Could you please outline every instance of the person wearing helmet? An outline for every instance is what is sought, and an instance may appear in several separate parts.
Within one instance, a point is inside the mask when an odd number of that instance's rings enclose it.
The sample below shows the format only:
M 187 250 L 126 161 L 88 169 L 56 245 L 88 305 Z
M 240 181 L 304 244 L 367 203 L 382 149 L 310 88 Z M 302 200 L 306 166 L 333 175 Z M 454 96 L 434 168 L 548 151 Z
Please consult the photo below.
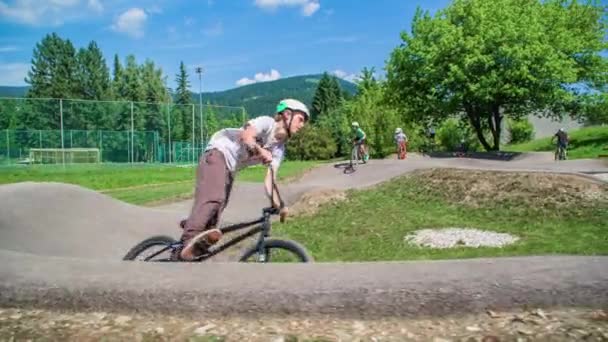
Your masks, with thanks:
M 560 150 L 563 150 L 563 154 L 564 158 L 565 158 L 567 147 L 569 140 L 568 135 L 565 130 L 564 128 L 560 128 L 556 134 L 555 133 L 551 140 L 553 143 L 553 139 L 556 139 L 557 145 L 556 144 L 555 160 L 558 160 L 560 157 Z
M 295 99 L 284 99 L 277 105 L 274 118 L 270 116 L 262 116 L 249 120 L 242 128 L 228 128 L 222 129 L 213 134 L 200 159 L 196 174 L 196 182 L 194 200 L 189 216 L 181 224 L 183 228 L 181 239 L 184 247 L 173 255 L 173 259 L 189 261 L 205 253 L 206 249 L 219 240 L 222 234 L 220 230 L 214 227 L 218 225 L 221 214 L 228 203 L 233 182 L 237 172 L 248 166 L 259 164 L 269 164 L 273 169 L 275 176 L 284 156 L 286 141 L 301 129 L 309 119 L 310 115 L 307 106 Z M 273 190 L 271 184 L 271 173 L 269 168 L 266 174 L 264 185 L 266 195 L 270 198 Z M 277 196 L 274 196 L 275 206 L 279 207 Z
M 397 128 L 395 131 L 394 138 L 395 142 L 397 145 L 397 149 L 398 159 L 405 159 L 407 155 L 406 148 L 406 144 L 407 146 L 408 139 L 406 135 L 403 131 L 402 128 Z
M 366 140 L 366 136 L 365 132 L 361 129 L 358 122 L 354 121 L 351 125 L 352 128 L 355 132 L 355 136 L 353 140 L 353 144 L 358 145 L 359 149 L 359 154 L 363 156 L 362 158 L 364 163 L 368 161 L 369 157 L 368 152 L 367 154 Z

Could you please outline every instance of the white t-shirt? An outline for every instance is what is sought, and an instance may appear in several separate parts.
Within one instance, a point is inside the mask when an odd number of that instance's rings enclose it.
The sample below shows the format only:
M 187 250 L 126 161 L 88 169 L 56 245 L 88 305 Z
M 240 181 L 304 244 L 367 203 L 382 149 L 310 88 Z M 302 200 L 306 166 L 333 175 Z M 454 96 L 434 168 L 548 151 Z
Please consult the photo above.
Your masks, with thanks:
M 240 140 L 240 134 L 244 128 L 225 128 L 213 134 L 205 150 L 217 149 L 223 153 L 227 167 L 230 172 L 234 172 L 251 165 L 262 164 L 260 156 L 250 157 L 246 147 Z M 272 160 L 271 164 L 277 169 L 282 161 L 285 149 L 284 143 L 276 140 L 275 135 L 276 123 L 273 117 L 266 116 L 261 116 L 247 122 L 254 126 L 256 131 L 256 142 L 261 146 L 271 152 L 272 156 Z

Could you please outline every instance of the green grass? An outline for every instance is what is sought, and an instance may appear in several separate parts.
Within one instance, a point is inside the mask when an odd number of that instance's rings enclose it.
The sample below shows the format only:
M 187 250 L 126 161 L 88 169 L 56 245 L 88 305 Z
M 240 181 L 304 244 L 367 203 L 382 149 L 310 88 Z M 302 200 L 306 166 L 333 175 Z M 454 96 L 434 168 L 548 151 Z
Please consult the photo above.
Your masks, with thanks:
M 74 184 L 78 185 L 105 193 L 115 198 L 134 204 L 144 204 L 186 198 L 192 196 L 196 169 L 192 166 L 155 165 L 100 164 L 98 165 L 69 165 L 65 167 L 58 165 L 40 165 L 4 167 L 0 168 L 0 184 L 5 184 L 28 181 L 43 182 L 58 182 Z M 313 161 L 287 161 L 282 164 L 279 174 L 279 180 L 289 179 L 300 175 L 307 170 L 321 163 Z M 265 166 L 255 166 L 242 170 L 237 177 L 237 181 L 262 182 L 266 170 Z
M 583 128 L 569 132 L 570 142 L 568 150 L 568 159 L 595 158 L 602 154 L 608 154 L 608 126 L 593 126 Z M 551 143 L 551 137 L 538 139 L 525 143 L 504 146 L 505 151 L 525 152 L 534 151 L 546 151 L 555 152 L 555 143 Z
M 605 226 L 608 221 L 608 202 L 571 203 L 559 209 L 546 204 L 534 206 L 528 201 L 511 200 L 507 202 L 491 201 L 482 201 L 482 207 L 472 207 L 449 200 L 439 181 L 435 186 L 436 191 L 428 191 L 428 180 L 423 177 L 402 177 L 371 190 L 350 191 L 348 201 L 325 205 L 313 217 L 293 217 L 285 224 L 275 224 L 273 228 L 275 235 L 287 237 L 300 242 L 308 248 L 316 261 L 370 261 L 460 258 L 546 254 L 608 254 L 608 233 Z M 503 248 L 472 248 L 434 249 L 417 247 L 404 242 L 404 236 L 419 228 L 467 227 L 514 234 L 520 237 L 519 242 Z

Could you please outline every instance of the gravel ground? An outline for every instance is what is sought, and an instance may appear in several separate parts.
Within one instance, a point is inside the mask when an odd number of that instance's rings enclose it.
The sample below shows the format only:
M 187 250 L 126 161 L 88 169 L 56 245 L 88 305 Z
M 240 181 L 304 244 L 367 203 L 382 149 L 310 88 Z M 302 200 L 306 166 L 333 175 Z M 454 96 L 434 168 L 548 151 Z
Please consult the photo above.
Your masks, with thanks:
M 379 320 L 355 320 L 327 318 L 304 319 L 300 317 L 296 318 L 245 319 L 234 317 L 192 320 L 173 316 L 158 316 L 144 315 L 130 316 L 100 312 L 80 313 L 34 310 L 0 309 L 0 341 L 170 341 L 326 341 L 432 341 L 436 342 L 459 341 L 473 342 L 478 341 L 492 342 L 501 341 L 608 341 L 608 316 L 605 311 L 576 309 L 542 311 L 538 309 L 525 311 L 497 312 L 488 311 L 474 315 L 453 317 L 409 319 L 391 318 Z
M 445 228 L 441 229 L 425 229 L 416 231 L 408 235 L 404 238 L 407 242 L 424 247 L 438 248 L 467 247 L 479 247 L 483 246 L 492 247 L 501 247 L 515 242 L 520 238 L 504 233 L 499 233 L 470 228 Z

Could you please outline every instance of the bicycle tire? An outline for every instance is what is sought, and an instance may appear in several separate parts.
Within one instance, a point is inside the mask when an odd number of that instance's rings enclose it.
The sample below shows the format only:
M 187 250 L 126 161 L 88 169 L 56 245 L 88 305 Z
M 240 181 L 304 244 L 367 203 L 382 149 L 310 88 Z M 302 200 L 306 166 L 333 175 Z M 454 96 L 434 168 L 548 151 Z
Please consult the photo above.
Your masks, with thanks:
M 161 235 L 157 236 L 154 236 L 144 240 L 139 243 L 128 251 L 126 255 L 123 258 L 123 260 L 128 261 L 133 261 L 141 254 L 145 251 L 152 247 L 159 246 L 164 246 L 168 247 L 168 246 L 177 242 L 174 238 L 168 236 Z
M 268 253 L 269 250 L 276 249 L 281 249 L 286 250 L 294 254 L 298 257 L 300 262 L 314 262 L 313 258 L 302 245 L 292 240 L 268 239 L 264 241 L 266 253 L 266 257 L 265 262 L 271 262 L 272 257 L 272 253 Z M 245 262 L 249 258 L 258 253 L 257 246 L 254 245 L 246 250 L 243 254 L 239 260 L 239 262 Z
M 359 162 L 359 157 L 358 146 L 355 146 L 352 151 L 351 154 L 351 162 L 350 166 L 353 171 L 356 170 L 358 162 Z

